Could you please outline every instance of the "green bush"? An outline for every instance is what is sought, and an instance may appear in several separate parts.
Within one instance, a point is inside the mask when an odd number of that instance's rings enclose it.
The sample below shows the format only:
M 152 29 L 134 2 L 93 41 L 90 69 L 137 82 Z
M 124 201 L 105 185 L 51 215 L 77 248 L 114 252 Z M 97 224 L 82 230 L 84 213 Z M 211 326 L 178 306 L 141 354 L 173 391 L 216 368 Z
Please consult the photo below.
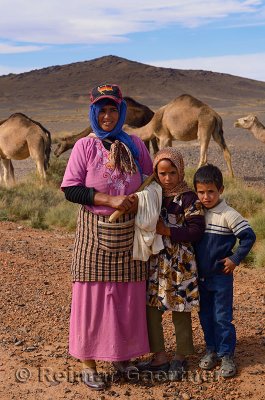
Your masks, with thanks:
M 79 207 L 77 204 L 75 204 L 65 201 L 59 203 L 54 207 L 49 209 L 47 213 L 46 214 L 46 223 L 50 226 L 55 226 L 67 229 L 68 231 L 72 231 L 75 230 L 76 226 L 77 214 Z
M 254 261 L 253 263 L 255 267 L 265 267 L 265 239 L 263 239 L 256 244 L 255 248 L 255 252 Z
M 251 218 L 250 217 L 249 221 L 252 227 L 256 234 L 258 240 L 260 240 L 265 239 L 265 211 L 261 211 L 256 214 Z
M 35 228 L 46 229 L 53 226 L 47 218 L 51 212 L 56 213 L 56 208 L 65 207 L 66 211 L 65 213 L 71 220 L 71 207 L 73 215 L 74 213 L 75 206 L 65 201 L 64 194 L 59 188 L 65 168 L 66 162 L 58 161 L 55 158 L 51 163 L 47 182 L 42 184 L 39 179 L 34 173 L 30 174 L 21 181 L 22 182 L 10 188 L 0 187 L 0 220 L 23 221 L 27 224 Z M 59 216 L 56 219 L 54 215 L 54 226 L 56 221 L 58 226 L 62 226 L 65 224 L 58 222 Z M 67 224 L 72 230 L 73 222 L 69 220 Z
M 224 196 L 226 200 L 229 205 L 237 210 L 242 215 L 247 218 L 258 212 L 262 207 L 265 203 L 264 196 L 254 188 L 249 188 L 245 187 L 240 183 L 234 187 L 226 190 L 226 187 L 224 191 Z
M 48 181 L 53 183 L 55 186 L 59 187 L 61 183 L 63 177 L 67 162 L 67 160 L 63 158 L 60 158 L 52 157 L 50 161 L 50 165 L 47 171 L 47 175 Z

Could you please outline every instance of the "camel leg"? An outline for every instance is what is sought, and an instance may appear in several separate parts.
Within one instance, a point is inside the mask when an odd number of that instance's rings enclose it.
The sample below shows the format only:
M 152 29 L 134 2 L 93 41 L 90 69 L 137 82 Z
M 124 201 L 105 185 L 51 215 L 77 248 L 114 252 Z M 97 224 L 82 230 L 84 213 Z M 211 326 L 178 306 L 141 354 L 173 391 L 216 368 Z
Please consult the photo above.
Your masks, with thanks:
M 46 177 L 46 172 L 43 165 L 44 161 L 45 160 L 39 160 L 39 158 L 36 162 L 37 169 L 39 174 L 41 178 L 41 180 L 46 180 L 47 176 Z
M 2 159 L 3 175 L 3 181 L 6 187 L 7 187 L 15 183 L 14 172 L 14 170 L 12 162 L 10 159 Z
M 151 139 L 151 141 L 153 149 L 153 153 L 155 154 L 159 151 L 158 142 L 156 137 L 155 137 Z
M 159 143 L 159 149 L 162 149 L 166 147 L 172 147 L 172 137 L 168 135 L 164 136 L 162 136 L 158 137 Z
M 158 142 L 157 138 L 155 137 L 154 137 L 150 140 L 145 140 L 144 142 L 150 154 L 151 149 L 150 142 L 151 142 L 153 150 L 153 154 L 155 154 L 159 151 Z
M 198 168 L 206 164 L 207 162 L 207 152 L 209 144 L 210 139 L 210 135 L 209 137 L 198 133 L 198 137 L 200 145 L 200 157 L 199 161 Z
M 42 139 L 41 137 L 36 140 L 35 138 L 31 140 L 28 140 L 28 146 L 31 159 L 32 158 L 36 165 L 38 173 L 42 181 L 46 180 L 45 161 L 45 146 L 43 138 Z
M 230 151 L 228 149 L 224 139 L 223 135 L 215 133 L 213 134 L 213 138 L 215 141 L 220 147 L 222 149 L 224 158 L 231 177 L 234 177 L 234 174 L 232 166 L 231 157 Z
M 223 150 L 224 159 L 225 159 L 230 175 L 233 179 L 234 175 L 234 174 L 232 166 L 231 158 L 231 154 L 227 147 L 227 145 Z

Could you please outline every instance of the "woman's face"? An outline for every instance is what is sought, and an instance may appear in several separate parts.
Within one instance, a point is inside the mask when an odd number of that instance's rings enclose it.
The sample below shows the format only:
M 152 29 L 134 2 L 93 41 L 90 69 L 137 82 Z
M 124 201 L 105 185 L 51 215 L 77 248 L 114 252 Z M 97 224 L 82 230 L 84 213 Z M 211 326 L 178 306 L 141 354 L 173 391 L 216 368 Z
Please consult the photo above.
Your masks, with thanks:
M 112 131 L 115 127 L 119 119 L 119 114 L 118 110 L 115 105 L 108 104 L 104 106 L 103 106 L 99 112 L 98 117 L 98 123 L 101 129 L 108 132 Z
M 179 175 L 176 167 L 172 164 L 170 160 L 165 159 L 160 161 L 157 165 L 157 174 L 162 187 L 166 189 L 171 189 L 175 187 L 179 182 Z

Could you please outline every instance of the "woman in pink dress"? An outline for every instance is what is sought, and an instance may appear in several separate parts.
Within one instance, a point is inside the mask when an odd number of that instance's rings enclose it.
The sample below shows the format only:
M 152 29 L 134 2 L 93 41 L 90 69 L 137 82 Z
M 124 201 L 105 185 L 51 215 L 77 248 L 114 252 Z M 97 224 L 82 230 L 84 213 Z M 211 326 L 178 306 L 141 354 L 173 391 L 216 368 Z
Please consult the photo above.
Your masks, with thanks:
M 71 153 L 66 169 L 61 187 L 67 199 L 81 205 L 78 217 L 71 269 L 73 280 L 69 343 L 69 354 L 83 361 L 83 380 L 91 389 L 102 390 L 107 386 L 97 372 L 95 360 L 111 361 L 117 369 L 125 368 L 131 359 L 149 352 L 145 310 L 147 273 L 145 262 L 133 260 L 132 253 L 134 230 L 134 216 L 137 210 L 138 201 L 135 192 L 142 182 L 143 176 L 152 174 L 152 161 L 144 143 L 135 135 L 130 136 L 122 130 L 126 115 L 126 103 L 123 99 L 120 89 L 117 85 L 105 84 L 94 88 L 91 93 L 91 102 L 89 115 L 93 133 L 77 141 Z M 108 218 L 116 209 L 125 212 L 115 223 L 109 223 Z

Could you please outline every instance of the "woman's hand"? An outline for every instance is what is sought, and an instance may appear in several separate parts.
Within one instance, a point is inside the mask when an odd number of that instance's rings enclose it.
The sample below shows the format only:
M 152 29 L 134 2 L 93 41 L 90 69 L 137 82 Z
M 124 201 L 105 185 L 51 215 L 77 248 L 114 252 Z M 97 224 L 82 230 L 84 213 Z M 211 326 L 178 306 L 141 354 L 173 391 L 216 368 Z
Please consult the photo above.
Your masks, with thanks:
M 97 192 L 94 197 L 94 205 L 102 205 L 111 207 L 118 210 L 122 211 L 127 214 L 127 213 L 131 213 L 135 214 L 137 212 L 138 206 L 138 197 L 136 194 L 126 195 L 113 196 Z
M 110 207 L 123 211 L 127 213 L 128 211 L 132 206 L 132 202 L 129 196 L 124 195 L 121 195 L 117 196 L 110 196 Z
M 137 194 L 132 194 L 128 196 L 128 198 L 131 203 L 131 207 L 127 210 L 126 209 L 126 213 L 132 214 L 136 214 L 138 209 L 138 204 L 139 200 Z

